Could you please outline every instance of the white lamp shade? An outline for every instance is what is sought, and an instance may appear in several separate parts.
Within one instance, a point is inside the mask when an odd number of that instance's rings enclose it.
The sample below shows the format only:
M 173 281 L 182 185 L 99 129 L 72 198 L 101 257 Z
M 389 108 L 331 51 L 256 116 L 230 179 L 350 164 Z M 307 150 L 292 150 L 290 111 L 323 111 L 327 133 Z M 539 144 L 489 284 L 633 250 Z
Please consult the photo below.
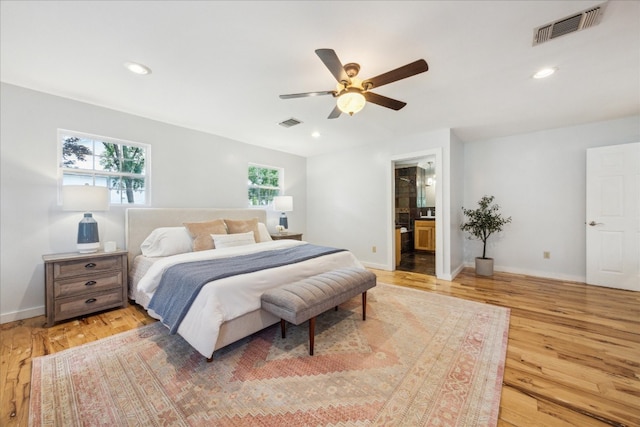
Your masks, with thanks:
M 107 187 L 83 185 L 68 185 L 62 187 L 62 194 L 63 210 L 68 211 L 80 211 L 85 212 L 106 211 L 109 207 L 109 190 Z
M 292 196 L 278 196 L 274 197 L 274 210 L 282 212 L 288 212 L 293 211 L 293 200 Z

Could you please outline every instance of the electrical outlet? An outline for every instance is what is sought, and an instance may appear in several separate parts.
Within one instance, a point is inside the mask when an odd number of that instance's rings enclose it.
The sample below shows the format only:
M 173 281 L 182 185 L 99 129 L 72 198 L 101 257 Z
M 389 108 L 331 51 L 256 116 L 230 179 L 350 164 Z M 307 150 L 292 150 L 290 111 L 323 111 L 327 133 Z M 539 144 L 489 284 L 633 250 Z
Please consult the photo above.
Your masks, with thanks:
M 550 259 L 550 252 L 548 251 L 544 251 L 543 254 L 543 259 Z
M 376 246 L 372 246 L 372 253 L 376 253 L 377 252 L 377 248 Z

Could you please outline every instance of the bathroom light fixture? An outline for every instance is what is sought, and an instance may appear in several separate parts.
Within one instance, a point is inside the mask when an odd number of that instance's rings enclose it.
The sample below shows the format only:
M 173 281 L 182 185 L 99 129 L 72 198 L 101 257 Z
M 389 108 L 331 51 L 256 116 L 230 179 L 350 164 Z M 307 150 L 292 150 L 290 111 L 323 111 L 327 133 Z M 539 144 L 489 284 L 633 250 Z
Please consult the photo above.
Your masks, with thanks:
M 146 75 L 151 73 L 151 69 L 148 67 L 142 64 L 133 62 L 125 62 L 124 64 L 125 68 L 126 68 L 133 73 L 140 75 Z
M 315 131 L 313 132 L 312 132 L 311 136 L 316 139 L 320 137 L 321 135 L 319 131 Z
M 427 186 L 431 186 L 431 185 L 435 184 L 434 175 L 432 172 L 432 162 L 430 161 L 428 162 L 429 168 L 429 175 L 430 175 L 427 180 Z
M 535 79 L 542 79 L 550 76 L 556 72 L 557 68 L 553 67 L 555 68 L 545 68 L 540 70 L 533 75 L 534 80 Z

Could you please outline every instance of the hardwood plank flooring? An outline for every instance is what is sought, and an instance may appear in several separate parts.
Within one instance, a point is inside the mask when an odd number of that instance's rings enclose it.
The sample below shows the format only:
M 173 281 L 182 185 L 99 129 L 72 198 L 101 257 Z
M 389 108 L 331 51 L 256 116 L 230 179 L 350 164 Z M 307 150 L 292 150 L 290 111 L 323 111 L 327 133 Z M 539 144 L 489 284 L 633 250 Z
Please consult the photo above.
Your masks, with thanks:
M 465 269 L 452 283 L 422 274 L 402 271 L 392 272 L 373 270 L 382 282 L 511 308 L 509 338 L 500 409 L 499 426 L 640 426 L 640 293 L 497 272 L 493 278 L 476 277 L 472 269 Z M 27 426 L 32 357 L 50 354 L 154 322 L 138 305 L 126 307 L 44 328 L 44 316 L 0 325 L 0 403 L 0 426 Z

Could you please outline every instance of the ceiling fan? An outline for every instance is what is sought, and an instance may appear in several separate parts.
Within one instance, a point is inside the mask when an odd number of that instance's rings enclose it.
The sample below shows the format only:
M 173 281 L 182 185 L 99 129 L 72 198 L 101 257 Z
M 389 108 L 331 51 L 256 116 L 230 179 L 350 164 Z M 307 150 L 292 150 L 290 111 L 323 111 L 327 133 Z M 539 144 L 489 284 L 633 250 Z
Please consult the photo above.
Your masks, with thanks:
M 358 63 L 348 63 L 343 65 L 333 49 L 317 49 L 315 52 L 338 82 L 336 90 L 279 95 L 281 99 L 286 99 L 327 95 L 331 95 L 337 99 L 337 104 L 329 115 L 329 119 L 338 118 L 342 112 L 352 115 L 362 109 L 367 101 L 394 110 L 401 110 L 407 103 L 371 92 L 369 90 L 427 71 L 429 66 L 423 58 L 375 77 L 364 80 L 357 78 L 360 67 Z

